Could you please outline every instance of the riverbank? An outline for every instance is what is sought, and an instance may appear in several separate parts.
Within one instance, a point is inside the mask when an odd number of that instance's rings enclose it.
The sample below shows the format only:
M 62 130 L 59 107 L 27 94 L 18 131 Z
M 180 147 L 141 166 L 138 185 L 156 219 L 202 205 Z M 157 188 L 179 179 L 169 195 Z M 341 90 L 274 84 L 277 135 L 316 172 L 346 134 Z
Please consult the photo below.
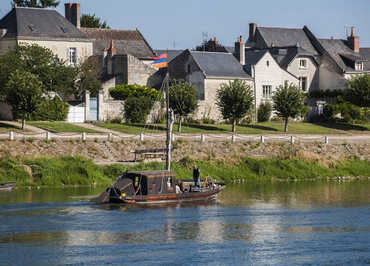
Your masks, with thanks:
M 211 176 L 216 179 L 227 183 L 244 182 L 259 180 L 282 180 L 286 181 L 299 180 L 308 180 L 315 181 L 348 177 L 365 178 L 370 178 L 370 162 L 367 160 L 362 160 L 356 157 L 348 158 L 344 161 L 333 161 L 330 166 L 326 166 L 312 159 L 305 159 L 297 157 L 293 158 L 285 158 L 274 157 L 262 159 L 246 158 L 239 158 L 239 161 L 230 162 L 225 160 L 196 160 L 189 157 L 186 157 L 181 160 L 173 163 L 173 169 L 177 174 L 178 178 L 183 179 L 187 179 L 191 178 L 192 168 L 196 163 L 201 169 L 202 177 Z M 112 183 L 120 173 L 129 170 L 163 169 L 163 163 L 154 162 L 150 163 L 141 163 L 133 166 L 121 165 L 100 166 L 81 156 L 61 156 L 59 157 L 50 158 L 3 157 L 0 161 L 0 183 L 12 181 L 16 181 L 18 187 L 38 187 L 42 186 L 59 187 L 75 185 L 107 185 Z

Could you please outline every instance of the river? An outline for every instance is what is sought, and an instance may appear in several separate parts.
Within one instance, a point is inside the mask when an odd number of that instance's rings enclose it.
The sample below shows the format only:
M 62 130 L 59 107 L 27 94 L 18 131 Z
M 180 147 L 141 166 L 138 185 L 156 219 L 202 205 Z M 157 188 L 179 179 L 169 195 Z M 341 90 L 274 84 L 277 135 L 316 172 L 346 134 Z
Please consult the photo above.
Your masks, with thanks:
M 88 202 L 89 197 L 99 194 L 104 188 L 83 188 L 24 190 L 0 193 L 0 265 L 370 265 L 370 184 L 368 180 L 367 181 L 345 182 L 250 183 L 242 185 L 231 185 L 219 195 L 217 201 L 208 203 L 146 207 L 129 207 L 117 205 L 95 205 Z

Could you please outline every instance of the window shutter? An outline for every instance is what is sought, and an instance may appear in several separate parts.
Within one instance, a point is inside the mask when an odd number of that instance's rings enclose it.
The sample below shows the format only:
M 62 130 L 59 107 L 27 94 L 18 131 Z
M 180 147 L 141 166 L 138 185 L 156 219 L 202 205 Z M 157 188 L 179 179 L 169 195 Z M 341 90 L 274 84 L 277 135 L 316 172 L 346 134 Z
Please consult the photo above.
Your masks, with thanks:
M 79 49 L 78 48 L 74 48 L 76 49 L 76 64 L 77 66 L 80 62 L 79 53 Z
M 66 51 L 66 64 L 69 65 L 70 65 L 69 50 L 69 48 L 67 48 Z

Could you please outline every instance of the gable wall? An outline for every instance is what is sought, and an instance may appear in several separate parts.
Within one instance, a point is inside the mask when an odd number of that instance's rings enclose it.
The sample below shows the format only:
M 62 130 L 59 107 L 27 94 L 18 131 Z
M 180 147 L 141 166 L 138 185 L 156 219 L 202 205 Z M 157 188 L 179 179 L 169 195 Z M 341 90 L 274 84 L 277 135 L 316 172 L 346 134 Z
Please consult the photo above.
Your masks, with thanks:
M 305 57 L 301 56 L 303 57 L 298 57 L 293 60 L 288 67 L 287 70 L 294 75 L 299 78 L 300 77 L 307 77 L 307 87 L 308 91 L 312 91 L 320 89 L 319 88 L 319 71 L 316 65 L 312 59 L 313 58 L 307 57 Z M 307 68 L 301 68 L 300 65 L 300 61 L 301 59 L 305 59 L 307 63 Z

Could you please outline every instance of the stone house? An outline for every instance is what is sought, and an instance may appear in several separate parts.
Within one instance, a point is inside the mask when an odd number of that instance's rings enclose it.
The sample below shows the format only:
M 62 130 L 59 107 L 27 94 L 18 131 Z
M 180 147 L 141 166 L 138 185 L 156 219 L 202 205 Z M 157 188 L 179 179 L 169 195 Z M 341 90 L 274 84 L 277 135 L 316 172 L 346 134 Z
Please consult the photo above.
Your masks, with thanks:
M 240 79 L 244 81 L 253 88 L 253 78 L 245 72 L 240 64 L 231 53 L 194 51 L 186 50 L 169 62 L 169 74 L 171 79 L 182 80 L 189 82 L 198 90 L 199 104 L 198 108 L 194 116 L 195 119 L 208 118 L 216 120 L 222 120 L 222 117 L 216 105 L 216 93 L 221 84 L 227 83 L 236 79 Z
M 51 9 L 31 8 L 27 8 L 15 7 L 6 15 L 0 21 L 0 53 L 5 53 L 11 49 L 15 49 L 16 46 L 23 44 L 36 44 L 40 46 L 48 48 L 61 59 L 70 65 L 76 65 L 82 62 L 89 57 L 93 55 L 93 42 L 89 37 L 56 11 Z M 83 101 L 79 100 L 70 102 L 70 112 L 68 116 L 68 121 L 73 122 L 82 122 L 86 120 L 85 113 L 86 108 Z M 2 104 L 0 114 L 1 118 L 12 119 L 10 108 Z M 65 8 L 77 10 L 78 4 L 68 4 Z
M 370 70 L 365 63 L 369 60 L 360 53 L 359 40 L 359 36 L 355 36 L 354 28 L 352 28 L 351 34 L 346 40 L 340 39 L 318 39 L 305 25 L 302 29 L 298 28 L 293 29 L 289 28 L 259 27 L 254 23 L 249 24 L 249 37 L 245 45 L 247 50 L 269 50 L 281 67 L 290 73 L 299 78 L 301 89 L 306 91 L 342 89 L 346 86 L 348 79 L 360 74 L 370 73 Z

